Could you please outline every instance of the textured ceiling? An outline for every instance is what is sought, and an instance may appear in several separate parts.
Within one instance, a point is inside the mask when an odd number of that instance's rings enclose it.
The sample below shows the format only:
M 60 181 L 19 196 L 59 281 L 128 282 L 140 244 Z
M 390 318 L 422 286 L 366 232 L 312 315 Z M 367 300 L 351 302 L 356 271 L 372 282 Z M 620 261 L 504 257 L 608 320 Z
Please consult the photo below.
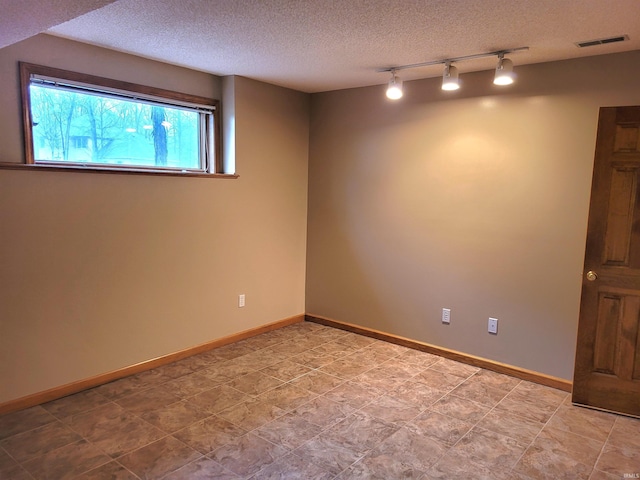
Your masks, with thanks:
M 220 75 L 237 74 L 308 92 L 314 92 L 386 83 L 389 74 L 377 73 L 376 69 L 523 46 L 531 47 L 528 51 L 515 53 L 510 58 L 517 65 L 640 49 L 640 0 L 118 0 L 110 4 L 48 29 L 48 33 Z M 96 0 L 52 1 L 20 0 L 20 4 L 69 5 L 88 10 L 109 2 Z M 613 36 L 628 34 L 631 41 L 579 49 L 574 42 Z M 495 57 L 458 63 L 460 73 L 495 68 Z M 404 80 L 441 75 L 441 65 L 402 71 Z M 49 26 L 60 20 L 58 15 L 44 11 L 38 24 Z M 6 20 L 1 14 L 0 26 L 4 33 Z
M 113 2 L 113 0 L 0 0 L 0 48 L 10 45 L 37 34 L 51 27 L 64 22 Z

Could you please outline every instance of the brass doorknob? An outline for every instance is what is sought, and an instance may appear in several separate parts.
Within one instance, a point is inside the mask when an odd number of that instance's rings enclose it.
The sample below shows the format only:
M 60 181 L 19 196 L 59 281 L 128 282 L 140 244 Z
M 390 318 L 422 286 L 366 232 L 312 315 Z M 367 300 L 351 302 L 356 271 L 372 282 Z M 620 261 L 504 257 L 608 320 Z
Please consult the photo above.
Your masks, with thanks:
M 593 271 L 590 271 L 586 273 L 587 280 L 591 281 L 595 281 L 598 277 L 597 273 Z

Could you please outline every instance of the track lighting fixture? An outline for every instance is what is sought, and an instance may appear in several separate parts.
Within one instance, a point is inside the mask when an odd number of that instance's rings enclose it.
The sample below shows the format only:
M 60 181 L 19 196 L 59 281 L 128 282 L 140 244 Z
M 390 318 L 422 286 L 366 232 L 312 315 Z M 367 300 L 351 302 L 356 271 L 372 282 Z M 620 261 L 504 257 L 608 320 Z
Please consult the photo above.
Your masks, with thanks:
M 498 63 L 496 67 L 495 75 L 493 83 L 496 85 L 501 85 L 501 86 L 513 84 L 515 76 L 513 70 L 513 65 L 512 61 L 504 57 L 504 53 L 498 54 Z
M 444 71 L 442 83 L 442 90 L 451 91 L 456 90 L 460 88 L 458 71 L 456 67 L 452 66 L 450 62 L 446 62 Z
M 400 99 L 403 95 L 402 85 L 403 83 L 401 79 L 396 75 L 395 70 L 391 70 L 391 78 L 388 85 L 386 93 L 387 98 L 394 100 Z
M 396 75 L 399 70 L 409 69 L 441 64 L 445 65 L 443 76 L 442 87 L 443 90 L 456 90 L 460 88 L 458 69 L 451 64 L 462 61 L 493 56 L 497 56 L 498 60 L 493 83 L 500 86 L 509 85 L 513 83 L 515 79 L 515 75 L 513 71 L 513 62 L 504 56 L 515 52 L 528 50 L 530 47 L 517 47 L 519 48 L 507 49 L 470 55 L 446 59 L 385 68 L 378 70 L 380 72 L 391 72 L 391 77 L 386 92 L 387 97 L 391 99 L 398 99 L 403 96 L 402 87 L 402 80 Z

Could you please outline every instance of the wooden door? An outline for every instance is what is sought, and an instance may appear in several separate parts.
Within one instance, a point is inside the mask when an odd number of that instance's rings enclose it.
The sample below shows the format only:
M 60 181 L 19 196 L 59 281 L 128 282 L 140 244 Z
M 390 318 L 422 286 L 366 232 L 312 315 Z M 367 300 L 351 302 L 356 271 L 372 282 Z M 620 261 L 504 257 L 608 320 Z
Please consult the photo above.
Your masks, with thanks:
M 588 227 L 572 399 L 574 403 L 632 415 L 640 417 L 640 173 L 640 107 L 607 107 L 600 110 Z

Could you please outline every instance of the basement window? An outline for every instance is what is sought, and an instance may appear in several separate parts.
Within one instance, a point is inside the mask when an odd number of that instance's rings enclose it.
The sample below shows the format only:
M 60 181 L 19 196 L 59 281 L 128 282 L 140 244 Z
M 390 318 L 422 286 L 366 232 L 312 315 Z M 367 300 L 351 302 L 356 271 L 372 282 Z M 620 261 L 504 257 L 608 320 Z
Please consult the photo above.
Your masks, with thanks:
M 37 65 L 20 63 L 25 141 L 26 163 L 42 166 L 79 169 L 129 171 L 156 173 L 214 174 L 222 172 L 218 153 L 219 135 L 219 103 L 215 100 Z

